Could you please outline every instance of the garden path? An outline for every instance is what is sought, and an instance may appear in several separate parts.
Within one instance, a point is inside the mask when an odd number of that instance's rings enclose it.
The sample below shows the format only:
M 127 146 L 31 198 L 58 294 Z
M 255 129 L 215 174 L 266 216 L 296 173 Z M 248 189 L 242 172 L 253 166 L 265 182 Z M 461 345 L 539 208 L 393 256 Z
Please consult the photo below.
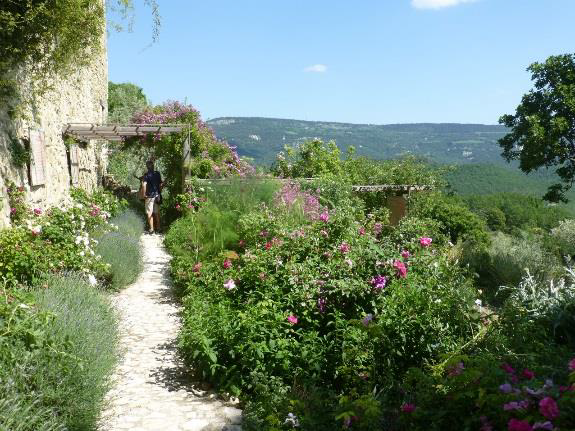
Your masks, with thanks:
M 175 344 L 180 325 L 178 304 L 173 297 L 169 277 L 169 257 L 162 245 L 163 238 L 156 235 L 142 235 L 141 242 L 144 253 L 144 268 L 136 282 L 113 297 L 113 302 L 120 315 L 120 327 L 122 358 L 113 377 L 113 387 L 107 397 L 107 407 L 102 416 L 100 427 L 101 431 L 200 431 L 240 431 L 241 410 L 228 403 L 219 400 L 213 395 L 197 389 L 186 378 L 187 372 L 177 354 Z

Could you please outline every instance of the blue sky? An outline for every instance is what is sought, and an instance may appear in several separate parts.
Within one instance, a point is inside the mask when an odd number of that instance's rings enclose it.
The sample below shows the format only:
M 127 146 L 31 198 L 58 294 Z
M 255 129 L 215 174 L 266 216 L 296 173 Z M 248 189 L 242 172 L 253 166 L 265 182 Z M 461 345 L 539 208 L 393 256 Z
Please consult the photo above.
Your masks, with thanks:
M 153 104 L 169 99 L 189 102 L 200 110 L 204 119 L 226 116 L 254 116 L 378 124 L 424 122 L 496 123 L 500 115 L 513 112 L 523 94 L 531 88 L 530 74 L 524 69 L 532 62 L 545 60 L 550 55 L 575 52 L 575 0 L 213 0 L 200 2 L 195 0 L 158 0 L 162 22 L 159 40 L 150 47 L 152 16 L 141 0 L 135 0 L 136 6 L 133 32 L 109 33 L 109 79 L 115 82 L 132 82 L 141 86 Z

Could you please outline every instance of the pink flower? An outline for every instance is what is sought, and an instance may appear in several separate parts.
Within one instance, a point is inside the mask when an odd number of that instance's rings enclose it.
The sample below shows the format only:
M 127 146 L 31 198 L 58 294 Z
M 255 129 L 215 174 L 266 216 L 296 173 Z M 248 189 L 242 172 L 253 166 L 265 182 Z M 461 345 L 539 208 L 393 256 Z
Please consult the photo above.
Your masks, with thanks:
M 353 266 L 353 261 L 351 259 L 347 258 L 346 257 L 345 262 L 351 269 Z
M 513 418 L 509 420 L 508 425 L 508 431 L 532 431 L 533 429 L 527 420 L 521 420 Z
M 269 233 L 268 232 L 267 230 L 262 230 L 259 235 L 262 237 L 267 237 Z
M 345 242 L 341 244 L 339 248 L 340 251 L 345 254 L 351 250 L 351 247 Z
M 401 412 L 406 413 L 412 413 L 416 408 L 415 404 L 409 403 L 403 403 L 400 408 Z
M 382 229 L 382 223 L 378 223 L 380 222 L 374 224 L 374 231 L 375 235 L 379 235 L 381 233 Z
M 524 369 L 522 372 L 521 376 L 526 379 L 530 380 L 534 378 L 535 377 L 535 373 L 532 371 L 528 369 Z
M 231 260 L 227 259 L 225 259 L 223 264 L 223 268 L 226 269 L 228 269 L 232 267 L 232 263 Z
M 319 219 L 323 222 L 327 223 L 329 220 L 329 214 L 327 210 L 326 210 L 320 214 Z
M 371 286 L 376 289 L 381 290 L 385 288 L 386 287 L 387 279 L 386 277 L 381 275 L 377 275 L 377 276 L 372 278 L 370 282 Z
M 199 273 L 203 265 L 200 261 L 193 266 L 192 272 L 193 271 L 195 273 Z
M 176 204 L 175 207 L 177 210 L 180 210 L 181 206 L 178 204 Z
M 573 360 L 572 358 L 568 364 L 569 370 L 571 371 L 575 371 L 575 358 L 573 358 Z
M 225 284 L 224 282 L 224 288 L 229 289 L 227 290 L 231 290 L 235 288 L 237 288 L 236 287 L 235 283 L 233 279 L 229 279 Z
M 420 241 L 420 245 L 423 247 L 427 247 L 431 245 L 432 241 L 432 238 L 426 237 L 421 237 L 419 241 Z
M 539 412 L 546 418 L 552 420 L 559 416 L 559 410 L 557 404 L 553 398 L 548 396 L 539 401 Z
M 241 240 L 238 242 L 238 246 L 243 248 L 245 245 L 245 241 L 243 240 Z
M 407 274 L 407 269 L 404 263 L 398 260 L 395 260 L 393 264 L 393 265 L 396 270 L 397 276 L 401 278 L 405 278 Z
M 360 236 L 364 235 L 365 233 L 365 229 L 364 227 L 360 227 L 358 232 Z
M 16 208 L 11 208 L 10 210 L 11 214 L 15 214 L 17 210 Z
M 36 216 L 38 216 L 42 214 L 42 210 L 39 208 L 35 208 L 33 211 Z
M 504 363 L 502 364 L 501 364 L 500 368 L 506 372 L 506 373 L 511 374 L 515 373 L 515 371 L 508 363 Z
M 268 241 L 267 243 L 266 241 L 265 248 L 267 250 L 271 249 L 272 245 L 272 243 Z
M 298 318 L 294 315 L 289 315 L 287 318 L 288 322 L 289 322 L 293 325 L 297 324 L 298 322 Z
M 409 251 L 407 250 L 403 250 L 401 253 L 402 258 L 407 259 L 411 258 L 409 257 L 411 256 Z

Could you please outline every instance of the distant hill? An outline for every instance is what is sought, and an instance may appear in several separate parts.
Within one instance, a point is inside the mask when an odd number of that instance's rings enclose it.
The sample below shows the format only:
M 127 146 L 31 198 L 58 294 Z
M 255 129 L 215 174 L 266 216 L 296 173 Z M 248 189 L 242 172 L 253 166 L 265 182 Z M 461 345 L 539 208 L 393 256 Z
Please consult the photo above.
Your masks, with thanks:
M 215 132 L 218 137 L 237 147 L 240 155 L 253 158 L 257 165 L 270 165 L 275 159 L 276 155 L 287 144 L 291 145 L 313 138 L 328 140 L 334 139 L 341 150 L 345 151 L 352 144 L 356 149 L 356 154 L 376 159 L 385 159 L 394 158 L 409 153 L 423 156 L 438 163 L 447 164 L 489 163 L 494 164 L 506 164 L 500 156 L 501 150 L 496 141 L 506 133 L 504 126 L 493 125 L 445 123 L 441 124 L 430 124 L 426 123 L 381 125 L 357 124 L 250 117 L 226 117 L 209 120 L 208 124 Z

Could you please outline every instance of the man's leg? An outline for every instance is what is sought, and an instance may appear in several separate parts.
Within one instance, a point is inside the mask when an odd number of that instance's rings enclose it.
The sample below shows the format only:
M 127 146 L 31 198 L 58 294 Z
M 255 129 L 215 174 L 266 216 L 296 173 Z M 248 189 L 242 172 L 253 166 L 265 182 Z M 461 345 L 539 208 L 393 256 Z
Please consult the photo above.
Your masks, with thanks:
M 155 231 L 158 232 L 160 231 L 160 217 L 159 206 L 158 204 L 154 202 L 153 214 Z
M 154 216 L 153 212 L 154 208 L 154 200 L 152 199 L 146 198 L 145 203 L 145 209 L 149 227 L 149 232 L 152 233 L 154 232 Z

